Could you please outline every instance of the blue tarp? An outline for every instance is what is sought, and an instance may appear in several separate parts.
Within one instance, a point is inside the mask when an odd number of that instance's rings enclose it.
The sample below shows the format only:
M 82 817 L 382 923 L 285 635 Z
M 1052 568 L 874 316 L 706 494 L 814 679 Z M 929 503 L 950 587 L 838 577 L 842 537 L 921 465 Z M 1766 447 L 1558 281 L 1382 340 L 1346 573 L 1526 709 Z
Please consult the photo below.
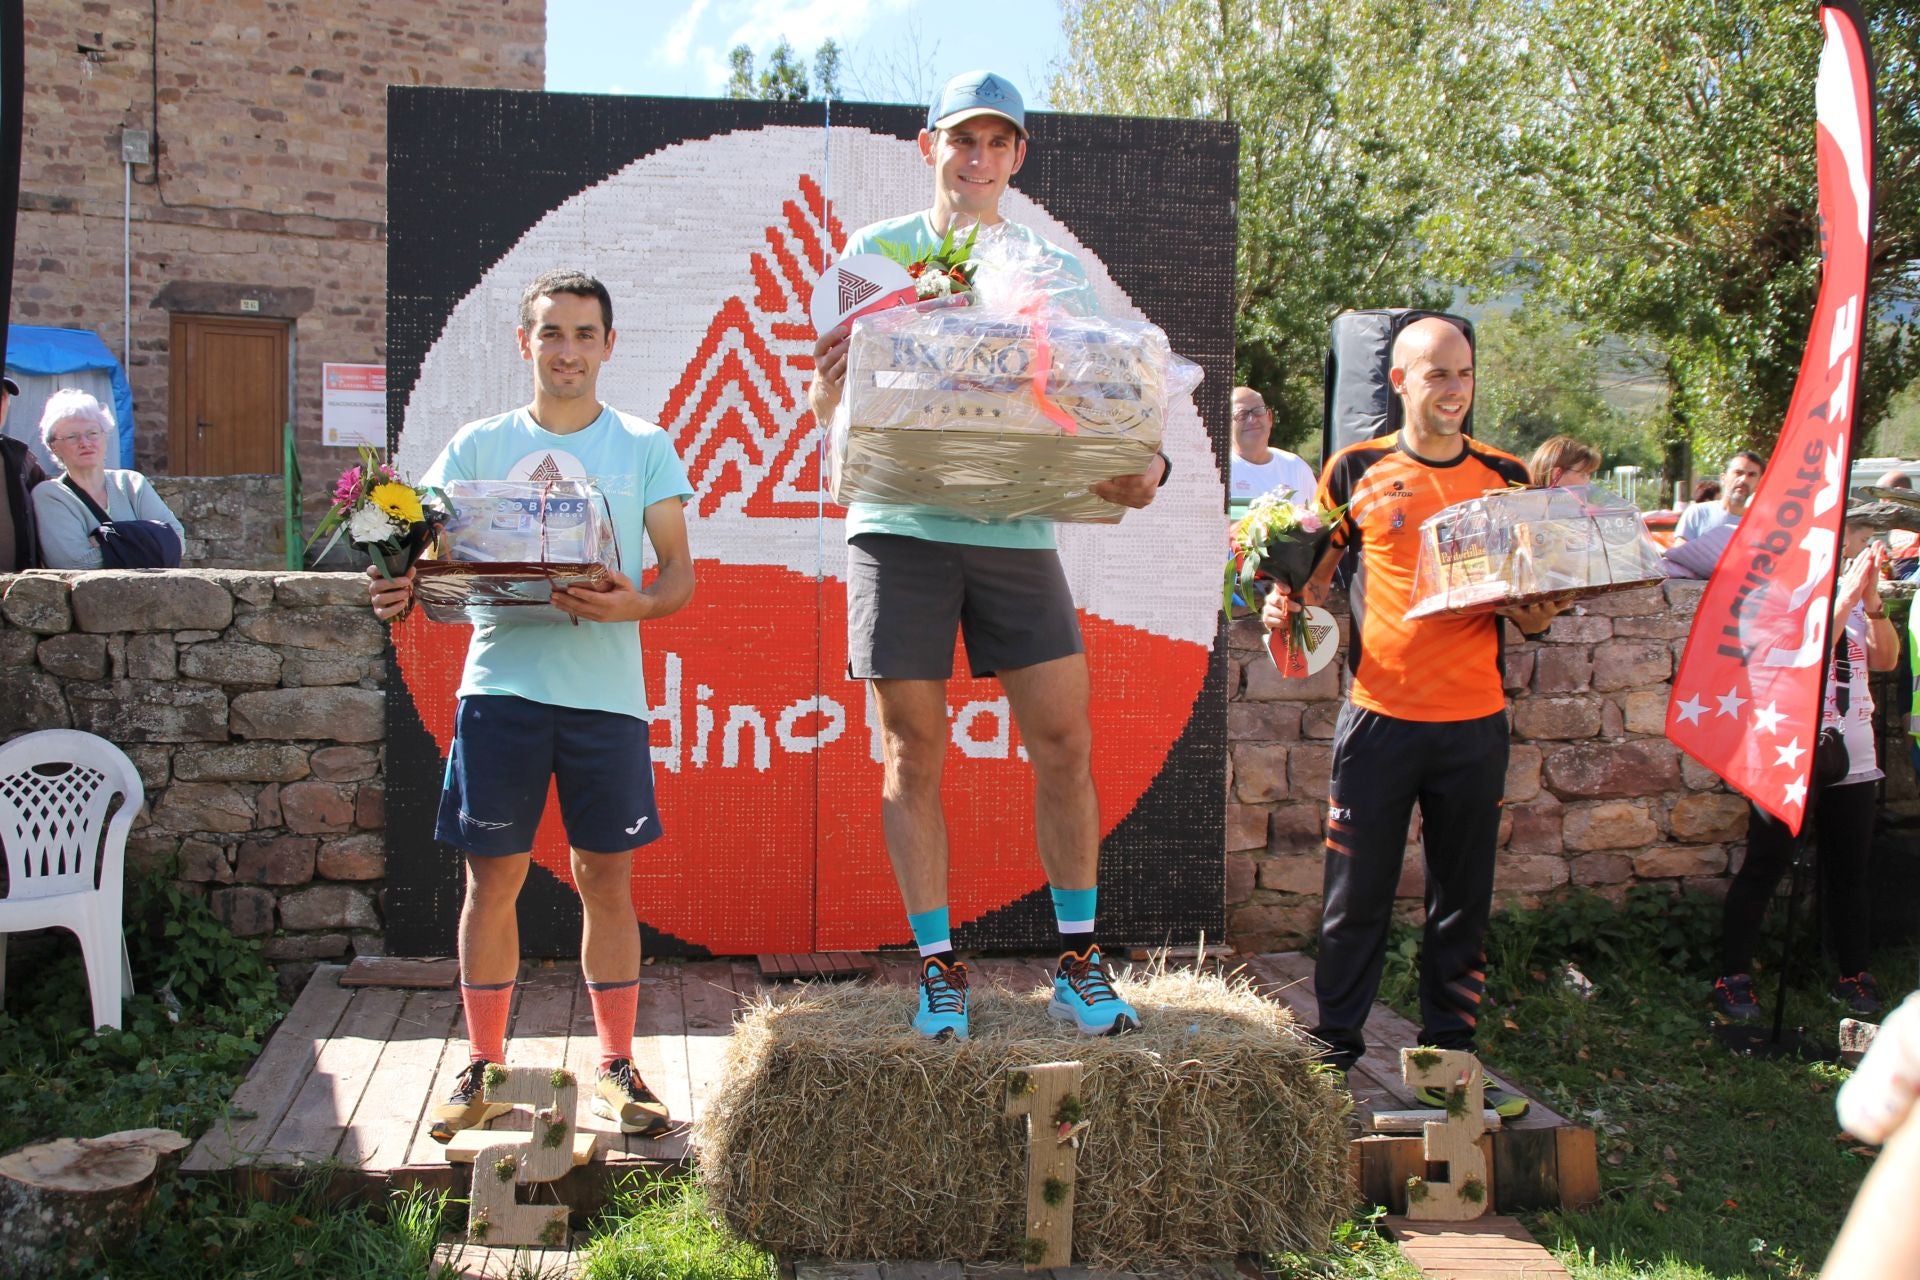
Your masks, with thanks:
M 113 392 L 113 413 L 119 434 L 121 466 L 132 467 L 135 438 L 132 395 L 128 379 L 119 362 L 99 336 L 92 331 L 16 324 L 7 326 L 6 371 L 40 377 L 90 370 L 109 370 Z

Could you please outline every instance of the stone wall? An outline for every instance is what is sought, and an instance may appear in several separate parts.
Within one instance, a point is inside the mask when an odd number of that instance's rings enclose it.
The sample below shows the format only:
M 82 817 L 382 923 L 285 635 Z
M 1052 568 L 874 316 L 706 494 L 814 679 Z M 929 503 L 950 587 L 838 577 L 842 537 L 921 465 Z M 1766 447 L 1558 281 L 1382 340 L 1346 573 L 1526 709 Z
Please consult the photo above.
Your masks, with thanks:
M 149 476 L 155 490 L 181 520 L 186 532 L 183 559 L 184 567 L 268 570 L 285 567 L 285 542 L 284 482 L 280 475 L 190 477 Z
M 1502 900 L 1527 902 L 1570 884 L 1617 895 L 1633 884 L 1651 882 L 1719 891 L 1743 853 L 1748 808 L 1716 776 L 1680 753 L 1662 736 L 1670 682 L 1705 583 L 1673 581 L 1658 587 L 1595 598 L 1556 620 L 1541 642 L 1523 642 L 1510 626 L 1504 678 L 1512 706 L 1513 732 L 1495 887 Z M 1263 651 L 1257 619 L 1237 620 L 1230 629 L 1227 897 L 1228 939 L 1242 950 L 1296 947 L 1312 937 L 1319 918 L 1323 840 L 1332 737 L 1346 671 L 1339 663 L 1306 681 L 1282 681 Z M 1419 849 L 1411 842 L 1398 890 L 1403 917 L 1419 916 L 1424 885 Z M 1898 800 L 1911 797 L 1912 770 L 1893 768 L 1888 782 Z M 1348 652 L 1343 602 L 1341 658 Z
M 386 93 L 389 85 L 447 85 L 537 90 L 544 85 L 545 7 L 541 0 L 239 0 L 109 4 L 96 0 L 36 0 L 26 15 L 24 137 L 12 314 L 14 322 L 92 329 L 119 355 L 123 344 L 123 129 L 151 132 L 153 162 L 131 166 L 131 377 L 137 429 L 135 466 L 151 474 L 168 472 L 170 314 L 252 315 L 292 322 L 293 416 L 310 498 L 317 504 L 351 454 L 321 446 L 320 373 L 322 362 L 382 363 L 385 358 Z
M 365 606 L 365 580 L 354 574 L 184 571 L 168 573 L 32 573 L 0 578 L 0 740 L 37 728 L 77 726 L 123 745 L 139 766 L 149 794 L 130 849 L 140 861 L 177 860 L 179 878 L 294 978 L 318 961 L 380 951 L 384 866 L 384 632 Z M 1502 897 L 1529 901 L 1572 884 L 1617 894 L 1636 882 L 1717 889 L 1743 852 L 1746 805 L 1661 736 L 1668 685 L 1703 584 L 1673 583 L 1588 601 L 1581 614 L 1560 617 L 1543 641 L 1511 643 L 1505 668 L 1515 723 L 1496 883 Z M 1261 649 L 1257 622 L 1243 618 L 1231 627 L 1226 875 L 1228 942 L 1243 951 L 1299 946 L 1318 921 L 1327 776 L 1343 671 L 1338 665 L 1305 682 L 1282 682 Z M 1423 880 L 1416 848 L 1399 885 L 1404 916 L 1418 915 Z M 1913 807 L 1913 771 L 1890 767 L 1889 799 Z
M 42 571 L 0 578 L 0 740 L 34 729 L 74 726 L 121 744 L 140 770 L 147 800 L 129 843 L 130 861 L 154 865 L 177 859 L 178 877 L 241 936 L 261 938 L 265 955 L 297 980 L 318 961 L 380 951 L 384 839 L 384 632 L 366 606 L 365 581 L 355 575 L 236 572 L 60 573 Z

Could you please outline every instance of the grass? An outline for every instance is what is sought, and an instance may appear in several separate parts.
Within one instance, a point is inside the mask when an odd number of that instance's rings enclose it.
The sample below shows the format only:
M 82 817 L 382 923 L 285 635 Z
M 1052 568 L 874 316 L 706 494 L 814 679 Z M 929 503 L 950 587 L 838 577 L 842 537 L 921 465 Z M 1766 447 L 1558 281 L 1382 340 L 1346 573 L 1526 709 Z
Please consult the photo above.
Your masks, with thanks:
M 253 945 L 232 936 L 201 901 L 181 894 L 164 877 L 135 875 L 128 879 L 125 915 L 136 994 L 124 1004 L 122 1028 L 95 1033 L 78 944 L 63 930 L 50 931 L 30 949 L 15 943 L 0 1026 L 0 1150 L 57 1136 L 81 1137 L 138 1127 L 168 1127 L 194 1138 L 225 1110 L 226 1102 L 286 1008 L 274 978 Z
M 658 1182 L 636 1182 L 621 1188 L 584 1250 L 583 1280 L 773 1280 L 776 1272 L 773 1256 L 734 1236 L 708 1216 L 704 1193 L 690 1177 Z
M 162 1186 L 139 1239 L 104 1263 L 97 1274 L 105 1280 L 424 1280 L 428 1280 L 436 1243 L 447 1218 L 447 1202 L 437 1195 L 402 1193 L 380 1207 L 327 1203 L 324 1179 L 314 1179 L 290 1200 L 274 1203 L 243 1197 L 219 1182 L 187 1179 Z
M 1814 1277 L 1873 1155 L 1839 1134 L 1833 1097 L 1846 1072 L 1826 1062 L 1735 1057 L 1712 1036 L 1706 996 L 1721 919 L 1718 900 L 1637 889 L 1623 907 L 1583 894 L 1535 911 L 1498 915 L 1489 932 L 1489 995 L 1481 1020 L 1481 1052 L 1561 1113 L 1595 1127 L 1601 1159 L 1602 1200 L 1585 1212 L 1530 1215 L 1526 1223 L 1581 1280 L 1719 1280 L 1726 1277 Z M 1826 996 L 1827 969 L 1809 942 L 1793 968 L 1807 980 L 1788 989 L 1788 1026 L 1804 1026 L 1814 1052 L 1832 1056 L 1840 1010 Z M 1406 930 L 1391 945 L 1383 998 L 1417 1018 L 1415 932 Z M 1912 975 L 1915 955 L 1907 948 L 1880 956 L 1882 975 Z M 1561 976 L 1572 963 L 1596 984 L 1591 998 L 1581 997 Z M 1775 978 L 1757 974 L 1770 1012 Z M 1906 993 L 1905 983 L 1893 983 L 1886 994 L 1893 1003 Z M 1763 946 L 1761 955 L 1778 955 L 1778 938 Z

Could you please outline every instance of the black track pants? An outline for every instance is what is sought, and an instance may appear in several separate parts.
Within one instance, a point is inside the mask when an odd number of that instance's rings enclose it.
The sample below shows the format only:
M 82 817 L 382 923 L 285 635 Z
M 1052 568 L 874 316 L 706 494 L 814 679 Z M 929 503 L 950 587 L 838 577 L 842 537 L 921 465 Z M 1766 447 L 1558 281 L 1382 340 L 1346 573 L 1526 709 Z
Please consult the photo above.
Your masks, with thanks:
M 1508 759 L 1508 723 L 1505 711 L 1474 721 L 1430 722 L 1402 721 L 1348 704 L 1340 712 L 1334 741 L 1319 956 L 1314 979 L 1320 1022 L 1312 1034 L 1330 1046 L 1336 1063 L 1346 1068 L 1364 1052 L 1363 1028 L 1378 989 L 1413 804 L 1421 805 L 1426 866 L 1426 919 L 1421 956 L 1422 1043 L 1444 1048 L 1471 1048 L 1484 984 L 1484 935 L 1491 902 L 1501 802 Z
M 1873 896 L 1868 874 L 1875 810 L 1876 782 L 1869 780 L 1819 788 L 1811 814 L 1824 931 L 1841 976 L 1854 976 L 1868 967 Z M 1792 864 L 1794 838 L 1787 826 L 1750 804 L 1747 854 L 1729 889 L 1725 903 L 1721 968 L 1722 975 L 1751 972 L 1764 914 L 1779 883 Z

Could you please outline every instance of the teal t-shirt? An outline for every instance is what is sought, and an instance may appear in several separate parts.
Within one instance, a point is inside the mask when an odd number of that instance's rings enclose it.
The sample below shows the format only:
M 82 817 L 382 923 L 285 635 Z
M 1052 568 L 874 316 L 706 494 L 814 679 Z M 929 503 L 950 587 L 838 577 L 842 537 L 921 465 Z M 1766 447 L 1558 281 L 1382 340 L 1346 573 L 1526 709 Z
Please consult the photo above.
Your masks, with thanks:
M 439 486 L 455 480 L 524 480 L 538 474 L 594 480 L 605 496 L 620 547 L 622 573 L 639 582 L 647 507 L 656 502 L 693 496 L 684 467 L 662 428 L 605 406 L 599 417 L 583 430 L 563 435 L 544 430 L 524 408 L 462 426 L 423 476 L 421 484 Z M 581 622 L 578 626 L 546 623 L 476 624 L 467 655 L 458 695 L 505 694 L 551 705 L 606 711 L 647 719 L 638 624 Z
M 862 533 L 887 533 L 940 542 L 1021 549 L 1051 549 L 1055 547 L 1053 522 L 1043 519 L 978 521 L 930 508 L 900 504 L 853 503 L 848 509 L 846 532 L 848 539 Z M 1055 263 L 1063 275 L 1079 284 L 1056 294 L 1057 301 L 1073 314 L 1097 315 L 1097 301 L 1082 265 L 1073 254 L 1046 241 L 1031 229 L 1009 221 L 982 229 L 982 239 L 995 235 L 1016 237 L 1041 248 Z M 916 253 L 937 248 L 943 237 L 934 231 L 928 212 L 924 211 L 870 225 L 851 234 L 844 247 L 842 256 L 879 251 L 876 246 L 883 241 L 906 247 Z

